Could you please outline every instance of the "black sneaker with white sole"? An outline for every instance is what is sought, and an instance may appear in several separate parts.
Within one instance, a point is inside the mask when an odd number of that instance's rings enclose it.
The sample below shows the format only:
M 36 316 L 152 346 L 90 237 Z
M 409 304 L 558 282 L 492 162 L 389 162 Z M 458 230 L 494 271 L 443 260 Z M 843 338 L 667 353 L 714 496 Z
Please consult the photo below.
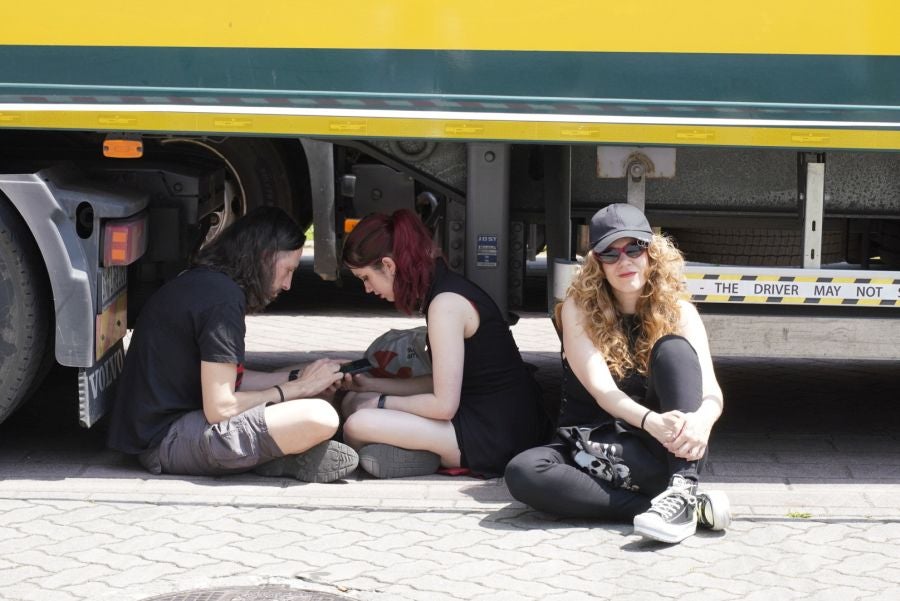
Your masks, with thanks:
M 667 543 L 678 543 L 692 535 L 696 532 L 697 522 L 697 510 L 696 483 L 677 474 L 672 477 L 669 487 L 651 501 L 651 507 L 645 512 L 634 517 L 634 532 L 647 538 Z
M 287 455 L 258 466 L 253 470 L 256 474 L 273 477 L 290 477 L 301 481 L 315 483 L 326 483 L 344 478 L 355 470 L 359 461 L 356 451 L 350 447 L 340 442 L 329 440 L 314 446 L 302 453 Z

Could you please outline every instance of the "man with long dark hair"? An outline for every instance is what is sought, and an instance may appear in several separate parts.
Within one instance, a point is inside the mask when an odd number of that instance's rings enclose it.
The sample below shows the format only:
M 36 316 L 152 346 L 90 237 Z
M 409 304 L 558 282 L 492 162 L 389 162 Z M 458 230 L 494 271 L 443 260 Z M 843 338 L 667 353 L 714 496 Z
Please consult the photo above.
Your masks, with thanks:
M 198 253 L 191 268 L 160 288 L 143 307 L 129 347 L 110 424 L 109 446 L 136 456 L 144 467 L 154 474 L 218 475 L 252 470 L 268 476 L 289 476 L 308 482 L 328 482 L 344 477 L 355 469 L 359 458 L 351 448 L 330 440 L 340 423 L 335 409 L 324 398 L 342 379 L 337 360 L 317 360 L 299 371 L 257 372 L 244 369 L 245 314 L 260 311 L 282 291 L 289 289 L 302 252 L 304 236 L 285 211 L 264 206 L 247 214 Z

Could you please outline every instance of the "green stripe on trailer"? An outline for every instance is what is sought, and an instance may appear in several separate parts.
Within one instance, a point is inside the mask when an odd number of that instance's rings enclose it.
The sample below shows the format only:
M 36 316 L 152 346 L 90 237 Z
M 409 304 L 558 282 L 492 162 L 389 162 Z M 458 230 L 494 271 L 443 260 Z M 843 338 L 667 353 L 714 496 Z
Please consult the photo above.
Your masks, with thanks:
M 264 49 L 0 46 L 0 95 L 6 103 L 33 99 L 120 99 L 127 96 L 143 103 L 166 102 L 196 104 L 283 104 L 321 107 L 467 111 L 475 107 L 484 112 L 592 114 L 675 118 L 720 118 L 879 122 L 900 122 L 900 56 L 827 56 L 639 53 L 404 51 Z
M 708 54 L 322 50 L 275 49 L 0 46 L 5 60 L 0 62 L 0 128 L 342 137 L 528 141 L 605 144 L 737 146 L 813 149 L 900 150 L 900 56 L 779 56 Z

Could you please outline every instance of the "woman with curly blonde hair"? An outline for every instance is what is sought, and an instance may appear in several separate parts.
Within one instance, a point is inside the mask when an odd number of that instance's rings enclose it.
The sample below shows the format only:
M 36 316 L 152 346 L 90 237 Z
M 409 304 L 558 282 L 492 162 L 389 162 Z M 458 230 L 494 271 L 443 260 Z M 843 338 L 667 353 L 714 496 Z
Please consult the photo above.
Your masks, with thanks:
M 730 523 L 729 499 L 720 491 L 698 492 L 699 476 L 706 458 L 709 435 L 723 408 L 722 392 L 715 378 L 706 332 L 695 306 L 681 298 L 684 259 L 669 239 L 654 233 L 642 212 L 629 204 L 612 204 L 595 213 L 590 223 L 590 252 L 555 313 L 562 334 L 563 390 L 557 440 L 550 445 L 527 450 L 510 461 L 504 477 L 512 496 L 536 509 L 567 517 L 633 520 L 636 534 L 674 544 L 695 533 L 697 524 L 720 531 Z

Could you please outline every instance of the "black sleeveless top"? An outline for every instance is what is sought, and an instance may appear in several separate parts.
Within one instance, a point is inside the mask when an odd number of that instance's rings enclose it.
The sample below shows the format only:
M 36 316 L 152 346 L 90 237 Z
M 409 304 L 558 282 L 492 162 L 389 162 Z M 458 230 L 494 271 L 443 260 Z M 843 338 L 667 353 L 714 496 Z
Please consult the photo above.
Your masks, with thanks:
M 589 424 L 598 424 L 615 421 L 613 417 L 601 407 L 580 381 L 571 369 L 564 355 L 564 349 L 562 349 L 563 380 L 559 421 L 558 426 L 573 426 Z M 617 387 L 636 401 L 642 403 L 647 391 L 647 377 L 633 370 L 620 379 L 613 376 Z M 633 315 L 622 315 L 621 324 L 628 337 L 629 351 L 633 353 L 635 344 L 641 333 L 641 325 Z
M 486 475 L 500 475 L 512 457 L 524 450 L 545 443 L 549 435 L 550 420 L 541 406 L 541 391 L 521 356 L 508 325 L 492 298 L 477 285 L 449 269 L 443 259 L 437 259 L 432 283 L 423 304 L 423 311 L 427 316 L 429 304 L 439 293 L 450 292 L 461 295 L 473 305 L 479 316 L 479 326 L 474 335 L 464 341 L 464 358 L 462 384 L 459 408 L 452 420 L 461 454 L 461 464 L 476 473 Z

